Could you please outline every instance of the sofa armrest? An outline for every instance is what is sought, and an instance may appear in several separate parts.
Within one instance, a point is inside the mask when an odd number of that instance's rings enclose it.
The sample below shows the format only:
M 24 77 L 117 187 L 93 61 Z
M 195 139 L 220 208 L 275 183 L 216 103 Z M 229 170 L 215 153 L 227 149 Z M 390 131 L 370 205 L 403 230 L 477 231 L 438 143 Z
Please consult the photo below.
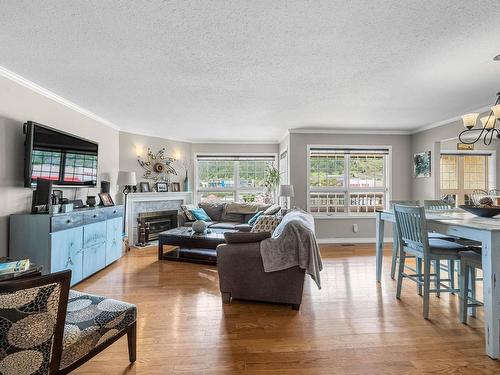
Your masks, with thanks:
M 222 244 L 217 247 L 217 266 L 219 277 L 220 290 L 223 295 L 244 299 L 300 305 L 302 297 L 304 278 L 304 271 L 297 266 L 285 270 L 266 273 L 264 270 L 260 249 L 260 242 L 252 243 L 240 243 Z
M 178 227 L 186 226 L 185 225 L 185 224 L 188 220 L 188 219 L 184 212 L 178 212 L 177 219 L 177 223 Z

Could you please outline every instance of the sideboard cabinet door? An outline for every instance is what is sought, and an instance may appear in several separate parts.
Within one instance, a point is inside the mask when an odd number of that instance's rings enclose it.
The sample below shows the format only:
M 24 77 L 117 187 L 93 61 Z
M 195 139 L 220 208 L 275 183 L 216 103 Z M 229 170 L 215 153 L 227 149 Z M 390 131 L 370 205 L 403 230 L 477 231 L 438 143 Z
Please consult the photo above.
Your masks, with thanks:
M 105 266 L 105 255 L 106 245 L 103 241 L 103 243 L 87 248 L 83 250 L 84 257 L 83 258 L 83 278 L 86 278 L 104 268 Z
M 83 279 L 82 273 L 83 269 L 83 256 L 82 252 L 83 244 L 83 228 L 81 227 L 74 228 L 51 233 L 51 272 L 56 272 L 68 269 L 72 269 L 71 285 L 73 285 Z
M 123 222 L 122 217 L 117 217 L 107 221 L 107 230 L 106 253 L 106 266 L 117 260 L 122 256 L 122 228 Z

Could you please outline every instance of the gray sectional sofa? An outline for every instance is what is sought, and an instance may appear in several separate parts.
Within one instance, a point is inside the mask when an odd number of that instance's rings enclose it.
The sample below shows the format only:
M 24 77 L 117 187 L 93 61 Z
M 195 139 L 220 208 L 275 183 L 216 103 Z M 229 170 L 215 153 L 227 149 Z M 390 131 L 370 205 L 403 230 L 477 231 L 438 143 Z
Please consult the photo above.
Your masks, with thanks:
M 207 223 L 210 228 L 229 229 L 234 229 L 242 231 L 250 231 L 251 225 L 247 224 L 248 222 L 257 212 L 265 210 L 272 206 L 270 204 L 248 203 L 224 202 L 200 202 L 198 206 L 204 209 L 212 221 Z M 178 216 L 178 226 L 191 226 L 194 221 L 189 219 L 184 211 L 181 211 Z

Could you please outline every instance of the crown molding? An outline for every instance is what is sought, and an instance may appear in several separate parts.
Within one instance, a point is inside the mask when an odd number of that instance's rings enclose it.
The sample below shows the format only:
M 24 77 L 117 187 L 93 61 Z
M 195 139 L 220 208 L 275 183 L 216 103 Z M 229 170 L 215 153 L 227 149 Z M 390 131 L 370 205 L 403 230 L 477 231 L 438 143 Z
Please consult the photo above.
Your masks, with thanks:
M 237 145 L 242 144 L 240 145 L 253 144 L 251 145 L 258 144 L 270 144 L 275 145 L 280 144 L 278 140 L 265 141 L 251 140 L 252 141 L 246 140 L 222 140 L 224 141 L 210 140 L 206 141 L 200 140 L 194 140 L 190 141 L 187 141 L 193 144 L 233 144 Z
M 299 128 L 295 129 L 289 129 L 289 134 L 329 134 L 352 135 L 408 135 L 412 134 L 410 130 L 392 130 L 388 129 L 384 130 L 382 129 L 378 130 L 368 129 L 347 129 L 325 128 Z
M 12 81 L 41 95 L 83 115 L 104 125 L 119 130 L 121 129 L 115 124 L 72 102 L 60 96 L 49 90 L 44 88 L 25 78 L 1 66 L 0 67 L 0 76 Z
M 416 134 L 424 131 L 442 126 L 447 125 L 456 121 L 460 121 L 462 117 L 460 114 L 459 116 L 455 116 L 444 120 L 432 123 L 418 127 L 412 130 L 411 130 L 410 134 Z M 481 113 L 490 111 L 491 107 L 491 104 L 490 106 L 486 106 L 469 111 L 468 113 L 476 112 Z

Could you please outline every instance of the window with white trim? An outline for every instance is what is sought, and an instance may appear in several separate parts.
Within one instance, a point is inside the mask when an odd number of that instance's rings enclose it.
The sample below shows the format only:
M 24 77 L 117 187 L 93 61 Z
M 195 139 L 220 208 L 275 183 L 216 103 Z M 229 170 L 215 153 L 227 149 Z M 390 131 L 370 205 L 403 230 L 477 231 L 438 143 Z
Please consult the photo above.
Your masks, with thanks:
M 368 147 L 356 148 L 313 146 L 308 146 L 308 211 L 317 216 L 325 216 L 360 215 L 372 213 L 385 207 L 389 199 L 390 188 L 388 174 L 389 148 L 372 148 Z
M 198 202 L 209 200 L 247 202 L 264 202 L 266 196 L 264 182 L 268 165 L 275 165 L 275 155 L 260 155 L 242 156 L 230 155 L 226 156 L 212 155 L 196 155 L 196 192 Z

